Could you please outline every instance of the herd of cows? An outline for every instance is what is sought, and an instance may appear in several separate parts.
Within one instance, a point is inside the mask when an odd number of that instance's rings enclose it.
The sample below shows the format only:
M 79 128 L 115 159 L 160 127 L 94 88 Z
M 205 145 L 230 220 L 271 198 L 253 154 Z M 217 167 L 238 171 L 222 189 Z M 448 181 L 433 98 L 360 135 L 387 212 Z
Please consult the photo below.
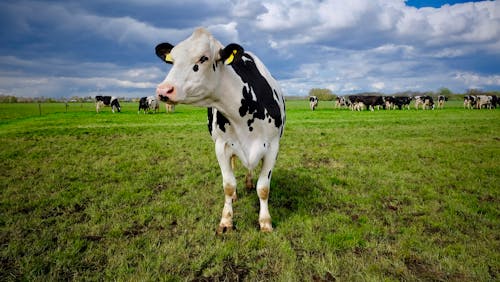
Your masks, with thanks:
M 159 112 L 160 104 L 158 99 L 154 96 L 144 97 L 140 98 L 139 103 L 138 113 L 143 112 L 144 114 L 150 112 L 156 113 Z M 96 112 L 99 113 L 101 108 L 105 106 L 111 107 L 112 112 L 121 112 L 121 107 L 119 103 L 118 98 L 114 96 L 96 96 Z M 175 107 L 172 103 L 166 103 L 166 112 L 174 112 Z
M 424 110 L 437 108 L 442 109 L 448 99 L 448 97 L 441 95 L 437 95 L 436 104 L 433 97 L 428 95 L 409 97 L 411 96 L 399 96 L 357 95 L 353 95 L 349 96 L 337 96 L 335 100 L 335 108 L 348 108 L 354 111 L 360 111 L 365 108 L 372 111 L 377 107 L 377 109 L 397 109 L 401 110 L 405 108 L 410 110 L 410 103 L 414 100 L 414 106 L 417 110 L 421 108 Z M 500 101 L 496 95 L 466 95 L 464 98 L 464 108 L 473 109 L 484 109 L 482 108 L 491 109 L 496 108 Z M 314 110 L 317 108 L 319 101 L 318 97 L 314 96 L 309 96 L 310 110 Z
M 434 102 L 434 98 L 428 95 L 411 97 L 409 96 L 380 96 L 352 95 L 350 96 L 340 96 L 336 97 L 334 106 L 336 109 L 341 108 L 348 108 L 354 111 L 360 111 L 364 109 L 373 111 L 375 108 L 380 109 L 387 109 L 391 110 L 396 109 L 410 109 L 410 104 L 413 100 L 415 109 L 443 109 L 445 104 L 448 100 L 448 97 L 441 95 L 437 96 L 437 103 Z M 500 105 L 499 98 L 495 95 L 464 95 L 463 107 L 469 109 L 493 109 Z M 156 96 L 140 97 L 139 104 L 138 113 L 142 112 L 145 113 L 151 112 L 155 113 L 159 112 L 160 104 Z M 120 112 L 121 108 L 117 97 L 111 96 L 96 96 L 96 112 L 98 113 L 103 106 L 110 106 L 113 112 Z M 310 109 L 314 111 L 317 107 L 319 103 L 318 97 L 310 95 L 309 100 Z M 165 103 L 167 113 L 174 111 L 175 105 L 171 103 Z

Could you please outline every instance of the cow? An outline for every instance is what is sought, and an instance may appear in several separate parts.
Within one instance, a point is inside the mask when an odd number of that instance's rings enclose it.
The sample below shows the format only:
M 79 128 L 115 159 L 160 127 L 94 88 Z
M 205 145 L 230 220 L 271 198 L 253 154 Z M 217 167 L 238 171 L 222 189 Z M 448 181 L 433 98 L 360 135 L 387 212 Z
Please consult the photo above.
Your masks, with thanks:
M 309 99 L 310 109 L 314 111 L 315 109 L 318 105 L 318 98 L 315 96 L 310 96 Z
M 495 95 L 491 95 L 491 99 L 492 107 L 496 109 L 498 104 L 499 104 L 499 100 L 497 96 Z
M 396 107 L 400 110 L 404 109 L 402 108 L 404 107 L 408 109 L 409 111 L 410 107 L 410 103 L 412 99 L 412 97 L 400 96 L 392 96 L 388 97 L 385 97 L 386 105 L 386 107 L 393 108 L 395 109 Z
M 445 102 L 448 101 L 448 97 L 447 97 L 443 95 L 439 95 L 438 98 L 438 109 L 443 109 L 444 107 Z
M 348 98 L 353 106 L 350 108 L 353 110 L 360 110 L 363 104 L 364 105 L 366 106 L 368 111 L 369 110 L 374 111 L 374 107 L 377 106 L 382 106 L 385 110 L 385 100 L 383 96 L 377 96 L 351 95 L 353 96 L 348 96 Z
M 424 96 L 415 96 L 415 108 L 418 110 L 421 104 L 423 110 L 430 109 L 434 109 L 434 102 L 432 97 L 427 95 L 422 95 Z
M 157 86 L 156 93 L 160 100 L 173 104 L 189 104 L 208 108 L 208 128 L 215 145 L 216 156 L 221 170 L 223 189 L 225 197 L 221 220 L 216 230 L 218 235 L 233 229 L 233 211 L 232 202 L 236 197 L 236 180 L 231 163 L 234 155 L 238 157 L 250 173 L 262 161 L 256 187 L 260 205 L 259 222 L 261 232 L 271 232 L 273 228 L 268 206 L 271 176 L 277 157 L 285 122 L 285 100 L 277 82 L 257 56 L 235 43 L 224 46 L 204 28 L 197 28 L 191 36 L 174 46 L 168 43 L 158 44 L 155 49 L 157 56 L 172 67 L 164 80 Z M 252 182 L 247 178 L 247 184 L 252 188 Z
M 144 113 L 145 114 L 149 109 L 148 100 L 147 102 L 147 97 L 141 97 L 139 101 L 139 106 L 138 113 L 142 112 L 141 111 L 141 109 Z
M 493 108 L 492 104 L 492 100 L 493 100 L 492 96 L 483 95 L 480 95 L 476 96 L 476 105 L 477 109 L 486 108 L 491 109 Z
M 97 97 L 96 95 L 96 112 L 99 113 L 101 107 L 107 106 L 111 106 L 112 112 L 114 113 L 116 109 L 119 112 L 121 112 L 121 108 L 119 102 L 117 98 L 113 96 L 102 96 L 98 95 Z
M 465 95 L 464 98 L 464 108 L 471 109 L 474 107 L 475 107 L 476 101 L 476 96 L 470 95 Z
M 159 112 L 159 102 L 155 96 L 147 96 L 149 97 L 144 97 L 140 98 L 139 104 L 139 108 L 138 112 L 139 114 L 142 109 L 145 115 L 146 112 L 150 112 L 152 110 L 155 114 L 158 110 Z
M 338 108 L 342 108 L 343 106 L 347 107 L 348 104 L 344 96 L 337 96 L 335 102 L 335 106 L 336 110 Z
M 159 112 L 159 100 L 154 96 L 148 96 L 147 99 L 148 106 L 149 110 L 153 111 L 153 113 L 155 113 Z

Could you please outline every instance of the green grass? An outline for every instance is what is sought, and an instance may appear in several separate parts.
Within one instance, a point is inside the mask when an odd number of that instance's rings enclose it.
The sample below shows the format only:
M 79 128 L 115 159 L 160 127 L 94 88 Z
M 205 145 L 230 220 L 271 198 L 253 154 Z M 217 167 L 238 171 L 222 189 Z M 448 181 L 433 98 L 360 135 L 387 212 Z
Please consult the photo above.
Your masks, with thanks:
M 123 113 L 113 115 L 108 108 L 96 115 L 93 104 L 71 104 L 66 113 L 64 104 L 41 104 L 45 110 L 40 117 L 37 104 L 0 104 L 0 281 L 104 280 L 151 281 L 217 280 L 282 281 L 401 281 L 492 281 L 500 279 L 500 153 L 500 110 L 463 110 L 459 102 L 452 102 L 443 110 L 353 112 L 346 110 L 333 110 L 333 104 L 321 103 L 317 111 L 311 112 L 306 101 L 289 101 L 287 105 L 287 123 L 271 185 L 270 210 L 275 230 L 271 235 L 258 232 L 258 199 L 255 191 L 246 191 L 244 187 L 245 170 L 240 164 L 237 169 L 239 199 L 234 205 L 235 231 L 219 236 L 215 235 L 223 205 L 222 180 L 206 125 L 206 109 L 178 106 L 174 114 L 137 115 L 137 104 L 123 104 Z

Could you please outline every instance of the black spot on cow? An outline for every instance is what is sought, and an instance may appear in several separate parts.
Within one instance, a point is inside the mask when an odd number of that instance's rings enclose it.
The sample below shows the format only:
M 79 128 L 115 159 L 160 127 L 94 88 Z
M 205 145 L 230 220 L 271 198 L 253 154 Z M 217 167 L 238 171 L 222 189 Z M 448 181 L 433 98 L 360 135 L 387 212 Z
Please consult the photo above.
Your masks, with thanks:
M 212 135 L 213 125 L 212 127 L 213 121 L 213 112 L 211 107 L 207 108 L 207 114 L 208 124 L 208 128 L 210 135 Z
M 272 170 L 269 170 L 268 175 L 268 179 L 272 178 L 271 177 Z
M 252 56 L 246 53 L 244 53 L 241 58 L 235 59 L 231 65 L 237 74 L 246 85 L 242 88 L 243 99 L 241 99 L 241 106 L 239 109 L 239 113 L 242 117 L 249 113 L 253 118 L 249 122 L 248 126 L 250 131 L 253 130 L 252 125 L 256 118 L 263 120 L 266 118 L 266 112 L 274 121 L 275 126 L 278 128 L 282 127 L 283 123 L 279 105 L 278 104 L 279 99 L 277 93 L 272 88 L 267 80 L 259 71 Z M 256 101 L 253 100 L 253 94 L 255 95 Z
M 196 72 L 200 69 L 199 68 L 197 64 L 196 63 L 193 67 L 193 71 Z
M 230 123 L 228 119 L 219 111 L 217 109 L 216 116 L 216 121 L 218 128 L 224 132 L 226 132 L 226 124 L 230 125 Z M 208 128 L 211 135 L 212 135 L 213 125 L 213 110 L 212 108 L 208 108 L 208 114 L 207 112 L 208 122 Z
M 202 56 L 199 61 L 202 65 L 205 61 L 209 60 L 208 59 L 206 56 Z

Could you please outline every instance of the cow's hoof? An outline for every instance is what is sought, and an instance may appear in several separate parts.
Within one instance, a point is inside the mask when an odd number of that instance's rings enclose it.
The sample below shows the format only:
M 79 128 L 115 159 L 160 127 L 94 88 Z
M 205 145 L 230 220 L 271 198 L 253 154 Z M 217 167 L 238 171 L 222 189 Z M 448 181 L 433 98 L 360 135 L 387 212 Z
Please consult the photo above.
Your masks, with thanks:
M 262 220 L 264 221 L 260 221 L 260 231 L 265 233 L 269 233 L 273 231 L 273 228 L 270 220 Z
M 221 235 L 227 232 L 229 232 L 233 230 L 233 226 L 231 225 L 227 226 L 221 225 L 219 225 L 216 231 L 217 236 L 218 235 Z

